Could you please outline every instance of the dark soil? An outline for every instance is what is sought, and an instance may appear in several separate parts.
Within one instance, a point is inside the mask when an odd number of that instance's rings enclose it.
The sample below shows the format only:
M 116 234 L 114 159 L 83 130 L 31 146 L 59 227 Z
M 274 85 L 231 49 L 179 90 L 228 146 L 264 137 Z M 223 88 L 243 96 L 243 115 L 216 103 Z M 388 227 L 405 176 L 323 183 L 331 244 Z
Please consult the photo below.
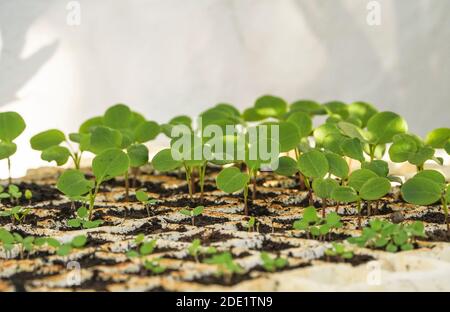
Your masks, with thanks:
M 56 275 L 60 272 L 56 272 L 51 274 L 40 274 L 34 271 L 32 272 L 23 272 L 17 273 L 8 278 L 9 281 L 14 285 L 16 292 L 26 292 L 25 286 L 26 282 L 35 279 L 43 278 L 55 275 Z
M 200 239 L 202 245 L 206 245 L 206 246 L 216 242 L 229 240 L 234 238 L 234 236 L 229 234 L 225 234 L 218 231 L 215 231 L 211 232 L 206 232 L 198 233 L 189 237 L 184 237 L 178 240 L 180 241 L 187 242 L 191 242 L 195 239 Z
M 167 200 L 163 201 L 159 204 L 160 206 L 175 207 L 184 207 L 195 208 L 199 206 L 213 206 L 223 204 L 223 202 L 219 201 L 210 201 L 206 199 L 201 200 L 199 199 L 194 199 L 192 200 L 188 198 L 178 198 L 180 199 L 172 200 Z
M 133 230 L 129 232 L 127 232 L 127 235 L 131 235 L 135 236 L 139 234 L 149 235 L 150 234 L 162 233 L 165 232 L 162 228 L 161 224 L 156 220 L 152 220 L 150 221 L 145 223 L 140 227 Z
M 276 227 L 273 227 L 265 224 L 259 223 L 253 228 L 255 229 L 251 229 L 250 232 L 256 232 L 264 234 L 277 233 L 281 233 L 285 231 L 285 229 Z M 240 231 L 249 232 L 249 229 L 244 226 L 241 224 L 237 224 L 236 226 L 239 232 Z
M 339 263 L 347 263 L 353 265 L 351 266 L 356 266 L 375 260 L 375 258 L 369 255 L 354 255 L 351 259 L 347 259 L 337 256 L 330 256 L 324 255 L 324 256 L 318 259 L 326 262 Z
M 258 247 L 250 248 L 255 250 L 262 251 L 275 252 L 280 251 L 291 248 L 294 248 L 295 246 L 288 243 L 280 242 L 276 242 L 269 240 L 264 240 L 261 247 Z
M 17 185 L 22 193 L 22 197 L 19 200 L 18 205 L 25 206 L 30 205 L 30 201 L 24 198 L 24 194 L 26 190 L 30 190 L 32 193 L 31 205 L 33 205 L 40 202 L 47 201 L 57 200 L 61 198 L 61 193 L 57 189 L 52 186 L 43 184 L 30 183 L 26 182 L 22 182 Z M 3 204 L 7 206 L 16 206 L 16 203 L 11 203 L 8 199 L 3 200 Z M 4 186 L 6 191 L 8 186 Z
M 442 230 L 438 229 L 438 230 L 431 231 L 426 233 L 427 237 L 425 238 L 420 238 L 420 240 L 434 242 L 450 242 L 450 233 L 446 230 Z
M 114 209 L 108 210 L 107 213 L 101 214 L 102 216 L 107 215 L 116 217 L 120 218 L 131 219 L 141 219 L 159 215 L 164 214 L 170 211 L 171 210 L 163 209 L 156 209 L 153 207 L 149 207 L 148 212 L 145 208 L 137 210 L 132 208 L 131 209 L 123 208 L 125 209 L 120 211 L 116 209 Z
M 194 223 L 196 227 L 201 227 L 210 225 L 218 223 L 224 223 L 229 221 L 228 219 L 224 218 L 219 218 L 206 216 L 202 215 L 203 216 L 199 216 L 195 217 L 195 219 Z M 188 225 L 192 225 L 191 217 L 184 219 L 179 221 L 175 221 L 168 219 L 165 220 L 169 223 Z
M 445 224 L 445 216 L 443 213 L 439 212 L 426 212 L 426 213 L 420 216 L 415 216 L 410 218 L 413 220 L 423 221 L 428 223 Z
M 340 233 L 331 232 L 323 236 L 321 241 L 329 241 L 327 242 L 336 241 L 341 241 L 345 240 L 351 236 L 341 233 Z M 319 240 L 320 241 L 319 237 L 315 237 L 311 236 L 308 237 L 306 233 L 303 233 L 299 236 L 297 236 L 295 237 L 307 239 Z

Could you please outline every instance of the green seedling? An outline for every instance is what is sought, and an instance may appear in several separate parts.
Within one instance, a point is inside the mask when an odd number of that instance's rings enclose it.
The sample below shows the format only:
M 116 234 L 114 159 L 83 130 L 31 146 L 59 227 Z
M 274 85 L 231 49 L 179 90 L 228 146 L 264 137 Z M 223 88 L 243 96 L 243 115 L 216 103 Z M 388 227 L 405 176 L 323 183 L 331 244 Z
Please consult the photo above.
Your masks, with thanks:
M 337 257 L 341 259 L 352 259 L 354 255 L 352 251 L 347 249 L 345 245 L 340 243 L 337 243 L 333 242 L 331 247 L 326 250 L 325 251 L 325 255 L 328 257 Z
M 243 191 L 244 201 L 244 211 L 245 215 L 249 215 L 247 199 L 248 199 L 248 191 L 250 178 L 249 174 L 241 172 L 238 168 L 234 167 L 230 167 L 224 169 L 220 172 L 216 178 L 216 184 L 219 189 L 226 193 L 234 193 L 239 191 Z
M 32 191 L 31 191 L 28 189 L 26 189 L 24 195 L 25 199 L 28 201 L 28 205 L 31 205 L 33 195 Z
M 282 269 L 288 265 L 288 263 L 287 259 L 280 257 L 276 257 L 272 258 L 267 252 L 261 252 L 260 254 L 260 258 L 262 262 L 262 265 L 265 270 L 269 272 L 274 272 L 278 270 Z
M 30 213 L 31 209 L 29 208 L 25 208 L 21 206 L 16 206 L 14 207 L 0 212 L 0 217 L 10 217 L 13 224 L 17 221 L 21 224 L 25 221 L 26 216 Z
M 76 210 L 76 218 L 68 220 L 67 222 L 68 226 L 75 228 L 77 228 L 81 227 L 85 229 L 95 228 L 103 224 L 103 220 L 94 220 L 92 221 L 88 219 L 88 209 L 87 209 L 84 204 L 83 206 Z
M 159 258 L 157 259 L 145 260 L 144 263 L 144 268 L 150 271 L 154 274 L 156 275 L 164 273 L 167 269 L 166 267 L 160 264 L 161 259 Z
M 448 203 L 450 203 L 450 185 L 447 185 L 445 178 L 440 172 L 433 170 L 423 170 L 415 175 L 415 176 L 404 183 L 401 189 L 401 193 L 404 200 L 415 205 L 431 205 L 440 201 L 445 217 L 445 222 L 447 226 L 447 231 L 450 235 L 450 227 L 448 215 Z
M 391 161 L 399 163 L 407 161 L 413 165 L 416 165 L 417 171 L 421 171 L 424 169 L 424 165 L 427 160 L 433 160 L 442 166 L 443 160 L 434 156 L 435 152 L 434 148 L 424 143 L 421 138 L 415 135 L 409 134 L 400 134 L 395 136 L 394 136 L 392 145 L 389 150 L 389 154 Z
M 70 157 L 73 162 L 76 169 L 80 169 L 80 164 L 83 151 L 82 150 L 78 151 L 74 149 L 64 133 L 62 131 L 55 129 L 51 129 L 37 134 L 30 139 L 31 148 L 41 152 L 41 159 L 50 162 L 55 161 L 58 166 L 61 166 L 67 163 Z M 66 144 L 66 146 L 61 146 L 62 142 Z
M 248 231 L 248 232 L 255 231 L 255 225 L 256 227 L 256 231 L 259 232 L 258 227 L 259 229 L 259 223 L 256 219 L 256 218 L 252 216 L 252 218 L 251 216 L 246 224 L 244 224 L 245 229 L 246 227 Z
M 158 202 L 154 199 L 149 198 L 148 194 L 143 190 L 138 190 L 136 193 L 136 199 L 144 205 L 146 209 L 148 217 L 150 217 L 150 211 L 149 207 L 156 204 Z
M 188 209 L 184 209 L 180 210 L 180 213 L 191 218 L 191 219 L 192 226 L 195 226 L 195 217 L 199 216 L 203 213 L 204 209 L 204 206 L 199 206 L 195 208 L 190 210 Z
M 288 104 L 281 98 L 275 96 L 269 95 L 264 95 L 257 99 L 253 107 L 246 109 L 243 113 L 243 120 L 250 122 L 261 121 L 270 118 L 279 119 L 283 119 L 288 109 Z
M 11 170 L 11 157 L 16 153 L 17 149 L 17 145 L 13 141 L 21 134 L 22 134 L 26 127 L 25 121 L 23 119 L 18 113 L 14 112 L 0 112 L 0 160 L 7 159 L 8 169 L 8 180 L 10 185 L 12 183 Z
M 329 166 L 327 158 L 323 153 L 317 150 L 312 150 L 308 152 L 301 155 L 298 160 L 297 165 L 299 170 L 305 178 L 305 184 L 308 191 L 308 197 L 310 206 L 313 204 L 313 197 L 312 195 L 313 191 L 311 183 L 311 179 L 322 179 L 327 174 L 329 170 Z
M 210 258 L 203 261 L 203 263 L 216 265 L 217 267 L 216 275 L 220 277 L 223 276 L 226 282 L 230 283 L 232 278 L 234 274 L 242 274 L 244 271 L 242 267 L 234 261 L 231 252 L 223 252 L 225 253 L 215 254 Z
M 161 274 L 167 269 L 159 263 L 160 259 L 147 259 L 147 256 L 151 255 L 154 251 L 157 245 L 157 240 L 153 240 L 147 241 L 144 234 L 138 234 L 134 240 L 135 249 L 130 249 L 127 253 L 128 258 L 133 259 L 138 259 L 141 264 L 141 266 L 150 271 L 154 274 Z
M 89 202 L 88 219 L 90 222 L 92 219 L 95 202 L 96 197 L 102 183 L 111 179 L 117 176 L 123 175 L 124 171 L 128 170 L 130 161 L 128 155 L 119 149 L 109 149 L 95 157 L 92 163 L 92 168 L 95 179 L 95 181 L 90 181 L 85 178 L 84 174 L 77 170 L 68 170 L 63 173 L 58 180 L 57 187 L 63 193 L 70 198 L 81 198 Z
M 48 237 L 39 237 L 35 239 L 34 244 L 39 247 L 46 245 L 56 249 L 56 254 L 60 256 L 66 256 L 71 253 L 73 249 L 81 249 L 86 245 L 87 241 L 87 237 L 84 235 L 79 235 L 74 237 L 71 241 L 64 243 L 60 242 L 54 238 Z
M 322 199 L 322 218 L 325 218 L 327 204 L 327 200 L 328 200 L 332 199 L 331 195 L 334 189 L 338 187 L 339 183 L 335 180 L 331 178 L 325 178 L 327 179 L 320 178 L 318 178 L 314 180 L 312 184 L 312 188 L 316 196 Z
M 311 206 L 306 208 L 305 208 L 302 219 L 294 222 L 293 229 L 305 231 L 307 238 L 310 239 L 312 235 L 315 239 L 317 236 L 320 241 L 325 238 L 327 234 L 330 236 L 332 230 L 340 228 L 343 226 L 340 216 L 335 212 L 331 212 L 324 218 L 319 217 L 315 208 Z
M 6 192 L 2 185 L 1 187 L 0 185 L 0 200 L 5 199 L 10 199 L 11 204 L 19 204 L 19 201 L 22 196 L 23 195 L 18 186 L 14 185 L 15 184 L 10 184 Z
M 199 255 L 211 255 L 217 253 L 217 252 L 216 248 L 212 247 L 208 247 L 206 248 L 201 246 L 201 242 L 200 239 L 194 239 L 191 244 L 188 248 L 188 254 L 194 258 L 196 262 L 199 262 Z
M 400 250 L 405 251 L 414 249 L 414 243 L 417 237 L 425 237 L 424 226 L 422 222 L 417 221 L 411 224 L 406 225 L 400 224 L 394 224 L 387 221 L 376 219 L 370 221 L 369 226 L 364 228 L 361 236 L 348 238 L 347 241 L 360 247 L 375 248 L 382 248 L 389 252 L 396 252 Z
M 390 192 L 391 188 L 391 184 L 388 178 L 378 176 L 377 174 L 370 170 L 366 169 L 360 169 L 353 172 L 350 176 L 348 182 L 348 186 L 339 186 L 334 189 L 331 194 L 332 199 L 338 202 L 350 203 L 357 202 L 358 220 L 358 228 L 361 228 L 361 216 L 362 202 L 363 200 L 368 201 L 367 208 L 368 217 L 371 214 L 370 203 L 369 201 L 374 201 L 380 199 Z

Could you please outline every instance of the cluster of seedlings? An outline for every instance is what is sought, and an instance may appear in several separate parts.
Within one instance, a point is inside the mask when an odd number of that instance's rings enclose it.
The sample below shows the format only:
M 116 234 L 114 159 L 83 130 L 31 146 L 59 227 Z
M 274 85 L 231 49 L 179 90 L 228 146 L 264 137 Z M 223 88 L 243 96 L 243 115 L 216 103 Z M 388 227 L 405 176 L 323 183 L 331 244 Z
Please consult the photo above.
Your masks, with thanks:
M 400 188 L 400 200 L 417 206 L 441 205 L 449 235 L 448 204 L 450 200 L 450 186 L 440 171 L 424 169 L 424 164 L 429 160 L 443 166 L 443 160 L 435 155 L 436 149 L 443 149 L 450 155 L 450 128 L 440 128 L 432 131 L 423 139 L 409 132 L 406 121 L 398 114 L 391 112 L 380 112 L 370 104 L 362 102 L 347 104 L 335 101 L 322 104 L 304 99 L 288 105 L 282 98 L 267 95 L 257 99 L 254 106 L 241 112 L 230 104 L 219 104 L 201 113 L 202 124 L 196 126 L 189 116 L 177 116 L 165 124 L 159 125 L 122 104 L 112 106 L 101 116 L 94 117 L 84 122 L 76 133 L 66 134 L 54 128 L 32 136 L 30 142 L 33 149 L 40 152 L 43 160 L 64 166 L 70 159 L 74 168 L 66 169 L 59 177 L 55 187 L 71 201 L 74 218 L 66 220 L 67 226 L 73 229 L 93 229 L 105 223 L 95 215 L 98 195 L 106 182 L 117 177 L 124 177 L 125 189 L 122 200 L 126 202 L 131 201 L 131 195 L 145 207 L 148 217 L 153 216 L 159 200 L 151 198 L 145 190 L 138 185 L 142 166 L 150 164 L 159 173 L 175 172 L 184 176 L 192 205 L 178 211 L 182 215 L 189 218 L 193 227 L 205 209 L 204 192 L 208 167 L 221 171 L 215 176 L 216 188 L 227 194 L 243 194 L 242 213 L 249 217 L 245 228 L 250 232 L 259 231 L 259 223 L 249 204 L 259 197 L 257 180 L 262 170 L 267 170 L 262 159 L 249 159 L 246 145 L 244 160 L 232 156 L 219 161 L 189 158 L 175 159 L 173 128 L 180 124 L 191 130 L 192 140 L 204 148 L 210 137 L 202 130 L 209 125 L 215 125 L 222 128 L 232 124 L 241 133 L 222 137 L 224 145 L 236 143 L 239 134 L 244 134 L 262 125 L 279 125 L 278 156 L 278 167 L 273 169 L 274 174 L 295 179 L 300 191 L 307 191 L 307 205 L 292 226 L 293 232 L 307 239 L 327 240 L 343 226 L 339 209 L 343 205 L 354 205 L 358 219 L 359 236 L 349 237 L 345 244 L 335 243 L 325 252 L 325 256 L 349 259 L 353 258 L 352 245 L 394 252 L 415 249 L 417 240 L 426 236 L 423 222 L 395 223 L 378 219 L 375 215 L 383 198 L 393 195 L 393 188 Z M 62 242 L 50 237 L 25 237 L 2 228 L 0 232 L 0 249 L 7 253 L 18 250 L 21 258 L 45 245 L 53 249 L 59 255 L 68 255 L 73 248 L 83 248 L 87 240 L 86 236 L 78 236 L 69 242 Z M 1 212 L 0 218 L 11 218 L 11 223 L 24 223 L 33 203 L 33 194 L 28 190 L 20 190 L 9 177 L 9 184 L 0 187 Z M 215 248 L 202 246 L 200 240 L 194 239 L 187 251 L 196 261 L 217 266 L 217 275 L 227 280 L 244 271 L 229 252 L 218 252 Z M 25 121 L 15 112 L 0 113 L 0 159 L 5 159 L 11 169 L 11 157 L 18 149 L 13 141 L 25 130 Z M 168 269 L 160 264 L 160 258 L 149 258 L 156 248 L 157 240 L 149 240 L 141 233 L 135 238 L 126 255 L 152 274 L 162 274 Z M 387 160 L 388 155 L 391 162 L 408 162 L 417 167 L 417 175 L 406 181 L 390 174 Z M 286 259 L 262 251 L 260 255 L 261 268 L 269 272 L 281 270 L 288 264 Z M 160 151 L 150 161 L 148 144 L 161 133 L 169 137 L 172 145 Z M 88 175 L 85 168 L 80 168 L 82 157 L 88 153 L 94 155 Z M 364 224 L 361 217 L 365 208 L 369 222 Z M 359 169 L 350 171 L 351 163 L 358 164 Z M 313 126 L 319 120 L 325 120 L 320 126 Z M 194 149 L 182 155 L 192 155 Z M 24 207 L 18 202 L 29 202 Z

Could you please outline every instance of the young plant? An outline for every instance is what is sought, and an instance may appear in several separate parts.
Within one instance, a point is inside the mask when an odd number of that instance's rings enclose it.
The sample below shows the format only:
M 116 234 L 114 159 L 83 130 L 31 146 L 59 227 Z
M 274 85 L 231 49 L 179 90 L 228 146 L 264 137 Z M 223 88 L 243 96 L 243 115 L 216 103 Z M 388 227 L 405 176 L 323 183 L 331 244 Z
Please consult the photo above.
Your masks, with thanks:
M 138 259 L 141 264 L 141 266 L 150 271 L 154 274 L 160 274 L 166 271 L 166 267 L 160 265 L 160 259 L 152 259 L 150 260 L 146 258 L 155 251 L 154 250 L 157 245 L 157 241 L 155 240 L 147 241 L 144 234 L 138 234 L 134 240 L 135 248 L 128 251 L 127 254 L 128 258 L 133 259 Z
M 24 195 L 25 199 L 28 201 L 28 205 L 31 205 L 33 195 L 32 191 L 31 191 L 28 189 L 26 189 Z
M 303 154 L 299 157 L 297 165 L 300 172 L 304 175 L 305 179 L 305 184 L 308 191 L 308 196 L 309 204 L 312 205 L 313 201 L 312 193 L 313 191 L 311 183 L 312 183 L 312 179 L 321 179 L 325 177 L 329 170 L 329 166 L 327 158 L 323 153 L 317 150 L 312 150 Z
M 399 250 L 405 251 L 414 249 L 414 243 L 417 237 L 425 237 L 424 226 L 422 222 L 417 221 L 411 224 L 406 225 L 400 224 L 394 224 L 387 221 L 376 219 L 369 221 L 370 226 L 364 228 L 361 236 L 348 238 L 347 241 L 360 247 L 375 248 L 382 248 L 389 252 L 396 252 Z
M 263 268 L 267 271 L 272 272 L 282 269 L 288 265 L 288 263 L 287 259 L 280 257 L 276 257 L 272 258 L 267 252 L 261 252 L 260 255 L 260 260 L 261 258 Z
M 15 184 L 10 184 L 8 187 L 8 189 L 6 193 L 5 190 L 3 186 L 0 186 L 0 200 L 3 199 L 10 199 L 11 204 L 18 204 L 20 199 L 22 196 L 23 195 L 18 186 L 14 185 Z
M 68 220 L 67 222 L 68 226 L 75 228 L 77 228 L 81 227 L 85 229 L 95 228 L 103 224 L 103 220 L 89 220 L 88 217 L 88 211 L 85 205 L 83 203 L 83 206 L 76 210 L 76 218 Z
M 245 229 L 246 227 L 248 231 L 248 232 L 255 231 L 255 225 L 256 227 L 256 231 L 258 231 L 259 223 L 260 222 L 257 222 L 256 218 L 252 216 L 252 218 L 251 216 L 246 224 L 244 224 Z
M 193 226 L 195 226 L 195 217 L 196 217 L 202 214 L 204 210 L 204 206 L 198 206 L 195 208 L 190 210 L 188 209 L 184 209 L 180 210 L 180 213 L 191 218 L 192 227 Z
M 352 259 L 354 255 L 352 251 L 347 249 L 344 244 L 338 243 L 333 242 L 331 247 L 326 250 L 325 251 L 325 255 L 328 257 L 336 257 L 342 259 Z
M 129 166 L 129 156 L 119 149 L 109 149 L 95 157 L 92 163 L 92 168 L 95 179 L 95 181 L 89 181 L 79 170 L 68 170 L 63 173 L 58 180 L 57 187 L 63 193 L 70 198 L 81 198 L 89 202 L 88 215 L 88 220 L 91 221 L 92 219 L 95 202 L 96 197 L 102 183 L 111 179 L 117 176 L 123 175 L 124 171 L 128 170 Z
M 447 231 L 450 236 L 450 227 L 448 215 L 448 203 L 450 203 L 450 185 L 446 185 L 445 177 L 439 172 L 434 170 L 423 170 L 415 175 L 415 176 L 404 183 L 401 189 L 401 193 L 404 200 L 415 205 L 431 205 L 440 201 L 445 217 L 445 222 L 447 227 Z
M 25 122 L 19 114 L 15 112 L 0 112 L 0 160 L 7 159 L 8 169 L 8 180 L 10 185 L 12 183 L 11 170 L 11 156 L 15 154 L 17 150 L 17 145 L 13 141 L 25 130 L 26 126 Z
M 191 244 L 188 248 L 187 250 L 189 255 L 193 257 L 197 263 L 198 261 L 199 263 L 199 255 L 211 255 L 217 253 L 217 252 L 216 248 L 212 247 L 205 248 L 201 246 L 201 242 L 200 239 L 194 239 Z
M 244 211 L 245 215 L 249 215 L 247 199 L 248 197 L 248 190 L 249 186 L 250 176 L 246 173 L 241 172 L 238 168 L 234 167 L 231 167 L 223 169 L 216 178 L 216 184 L 219 189 L 226 193 L 234 193 L 239 191 L 243 191 L 244 201 Z
M 29 208 L 25 208 L 21 206 L 16 206 L 14 207 L 0 212 L 0 217 L 10 217 L 12 222 L 12 224 L 14 224 L 16 220 L 21 224 L 25 219 L 25 218 L 29 213 L 32 210 Z
M 146 209 L 148 217 L 150 217 L 150 211 L 149 207 L 156 204 L 158 202 L 154 199 L 149 198 L 148 194 L 143 190 L 138 190 L 135 195 L 136 195 L 136 199 L 144 205 Z
M 434 148 L 430 146 L 425 144 L 422 139 L 415 135 L 409 134 L 399 134 L 393 137 L 393 143 L 389 149 L 389 154 L 391 161 L 399 163 L 407 161 L 413 165 L 416 165 L 417 171 L 421 171 L 424 169 L 424 165 L 427 160 L 433 160 L 442 165 L 443 160 L 434 156 L 435 152 Z
M 31 148 L 41 152 L 41 159 L 50 162 L 55 161 L 58 166 L 61 166 L 67 163 L 70 157 L 73 162 L 76 169 L 80 169 L 80 164 L 83 151 L 82 150 L 78 151 L 73 148 L 66 136 L 63 132 L 57 129 L 51 129 L 37 134 L 30 139 Z M 65 143 L 67 147 L 60 144 Z
M 70 242 L 64 243 L 54 244 L 56 243 L 54 239 L 47 240 L 48 245 L 56 245 L 57 251 L 57 255 L 61 256 L 65 256 L 69 255 L 72 251 L 74 249 L 80 249 L 84 247 L 87 242 L 87 237 L 84 235 L 78 235 L 80 236 L 75 236 Z
M 305 208 L 302 219 L 294 222 L 293 229 L 305 231 L 308 239 L 312 236 L 313 238 L 318 237 L 321 241 L 327 234 L 330 236 L 332 230 L 343 227 L 340 216 L 336 212 L 332 212 L 328 214 L 325 218 L 320 218 L 317 213 L 316 209 L 312 206 Z
M 232 278 L 234 274 L 242 274 L 244 271 L 242 267 L 233 260 L 233 255 L 229 252 L 223 252 L 225 253 L 215 254 L 210 258 L 203 261 L 203 263 L 216 265 L 217 267 L 216 275 L 220 277 L 223 276 L 226 282 L 230 283 Z
M 358 228 L 361 228 L 361 217 L 362 201 L 375 201 L 380 199 L 390 192 L 391 188 L 391 182 L 386 178 L 380 177 L 372 171 L 367 169 L 360 169 L 353 172 L 348 179 L 348 186 L 339 186 L 334 189 L 331 194 L 332 199 L 338 202 L 350 203 L 357 202 L 358 220 Z M 370 202 L 367 203 L 367 211 L 369 217 L 371 213 Z
M 431 146 L 432 148 L 439 149 L 444 149 L 450 156 L 450 128 L 437 128 L 428 133 L 425 139 L 425 144 Z

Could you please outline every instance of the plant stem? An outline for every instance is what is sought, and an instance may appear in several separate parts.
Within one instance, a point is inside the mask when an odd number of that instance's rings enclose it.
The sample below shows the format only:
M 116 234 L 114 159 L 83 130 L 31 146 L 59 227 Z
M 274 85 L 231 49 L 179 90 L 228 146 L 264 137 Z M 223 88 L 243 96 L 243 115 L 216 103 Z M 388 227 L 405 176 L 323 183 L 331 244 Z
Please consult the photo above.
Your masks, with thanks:
M 246 184 L 243 191 L 244 199 L 244 212 L 247 217 L 249 215 L 247 199 L 248 197 L 248 184 Z
M 417 168 L 417 172 L 420 172 L 424 170 L 424 164 L 420 164 L 422 165 L 417 165 L 416 168 Z
M 191 177 L 191 172 L 189 167 L 185 165 L 184 164 L 185 168 L 185 172 L 186 182 L 188 186 L 189 194 L 191 201 L 193 196 L 192 192 Z
M 375 155 L 376 145 L 370 144 L 369 147 L 370 156 L 370 160 L 373 161 L 375 157 Z
M 91 190 L 89 193 L 89 216 L 88 220 L 91 221 L 92 219 L 93 212 L 95 201 L 95 199 L 99 190 L 100 186 L 100 185 L 102 181 L 98 181 L 95 188 L 94 192 L 93 194 Z
M 367 216 L 370 217 L 371 215 L 371 203 L 369 200 L 367 203 Z
M 322 201 L 322 218 L 325 218 L 326 212 L 327 202 L 325 198 L 323 198 Z
M 191 181 L 191 186 L 192 194 L 195 194 L 196 190 L 195 183 L 195 176 L 196 170 L 195 172 L 195 167 L 193 167 L 191 173 L 191 178 L 190 183 Z
M 308 191 L 308 195 L 307 196 L 310 207 L 311 206 L 314 204 L 312 195 L 312 191 L 311 184 L 308 178 L 306 176 L 305 179 L 305 185 Z
M 252 181 L 253 185 L 252 194 L 252 201 L 254 201 L 256 200 L 257 184 L 257 179 L 256 181 L 257 175 L 257 170 L 252 170 Z
M 361 200 L 358 200 L 357 204 L 358 218 L 358 229 L 359 229 L 363 228 L 361 226 Z
M 200 200 L 203 201 L 204 193 L 204 183 L 205 179 L 206 171 L 207 164 L 206 163 L 200 167 L 199 181 L 200 185 L 200 192 L 201 190 Z
M 127 170 L 124 175 L 125 181 L 125 201 L 128 202 L 129 200 L 129 187 L 130 189 L 129 182 L 129 175 L 128 170 Z
M 9 184 L 12 184 L 11 169 L 11 162 L 9 157 L 7 158 L 8 168 L 8 180 Z
M 447 227 L 447 231 L 450 236 L 450 226 L 448 218 L 448 210 L 447 201 L 445 197 L 446 196 L 442 196 L 441 200 L 443 209 L 445 216 L 445 222 Z

